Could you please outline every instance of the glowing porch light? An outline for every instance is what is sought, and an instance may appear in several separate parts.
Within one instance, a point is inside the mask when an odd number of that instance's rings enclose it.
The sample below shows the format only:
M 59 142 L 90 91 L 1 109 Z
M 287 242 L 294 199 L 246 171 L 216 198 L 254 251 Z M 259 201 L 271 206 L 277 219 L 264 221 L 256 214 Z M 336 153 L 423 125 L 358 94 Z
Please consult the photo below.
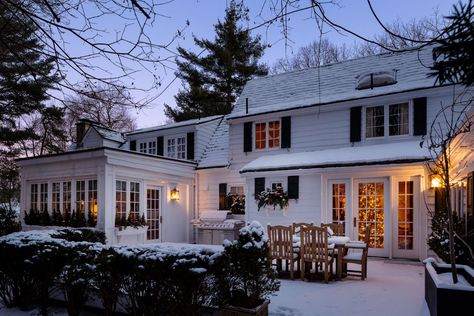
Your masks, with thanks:
M 170 200 L 177 201 L 181 198 L 180 197 L 179 191 L 176 187 L 170 191 Z
M 442 187 L 442 180 L 439 174 L 433 174 L 429 177 L 431 177 L 430 184 L 431 184 L 431 188 L 438 188 Z

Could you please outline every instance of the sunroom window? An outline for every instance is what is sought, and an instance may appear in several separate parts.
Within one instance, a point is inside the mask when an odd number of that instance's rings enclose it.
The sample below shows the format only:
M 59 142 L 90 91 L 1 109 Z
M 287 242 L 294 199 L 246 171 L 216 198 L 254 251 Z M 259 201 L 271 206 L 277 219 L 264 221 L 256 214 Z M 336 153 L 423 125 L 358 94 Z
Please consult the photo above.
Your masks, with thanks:
M 119 218 L 126 216 L 126 204 L 127 182 L 118 180 L 117 182 L 116 180 L 116 200 L 115 198 L 116 204 L 116 216 Z
M 139 216 L 140 210 L 140 184 L 136 182 L 130 182 L 130 217 L 136 220 Z

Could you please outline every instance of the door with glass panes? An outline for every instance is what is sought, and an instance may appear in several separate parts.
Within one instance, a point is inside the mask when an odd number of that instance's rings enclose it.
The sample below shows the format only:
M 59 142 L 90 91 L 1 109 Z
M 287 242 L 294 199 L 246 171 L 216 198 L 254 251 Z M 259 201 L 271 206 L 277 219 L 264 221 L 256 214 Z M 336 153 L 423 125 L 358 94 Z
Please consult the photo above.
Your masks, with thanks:
M 363 179 L 355 181 L 354 194 L 355 198 L 354 231 L 354 239 L 361 240 L 365 240 L 366 228 L 370 231 L 369 251 L 369 255 L 374 256 L 379 256 L 388 257 L 389 253 L 389 241 L 391 237 L 389 225 L 390 221 L 390 215 L 389 208 L 387 204 L 388 198 L 388 180 L 383 179 Z
M 412 178 L 395 179 L 393 183 L 393 205 L 392 209 L 394 210 L 393 219 L 394 226 L 393 233 L 394 231 L 393 246 L 393 257 L 398 258 L 418 258 L 418 239 L 416 226 L 418 223 L 419 188 L 419 177 L 410 177 Z
M 160 241 L 161 237 L 161 224 L 162 220 L 161 207 L 161 195 L 160 197 L 161 190 L 156 187 L 147 187 L 146 201 L 147 211 L 146 209 L 147 215 L 147 223 L 148 227 L 147 234 L 147 240 L 152 241 Z

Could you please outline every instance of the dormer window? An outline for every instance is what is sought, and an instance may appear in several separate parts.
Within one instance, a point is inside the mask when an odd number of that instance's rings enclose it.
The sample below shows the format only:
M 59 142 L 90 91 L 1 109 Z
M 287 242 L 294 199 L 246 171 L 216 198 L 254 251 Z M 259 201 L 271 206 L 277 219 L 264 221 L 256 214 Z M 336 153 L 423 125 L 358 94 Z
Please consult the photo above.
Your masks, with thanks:
M 362 74 L 357 77 L 356 89 L 359 90 L 368 89 L 372 89 L 376 87 L 380 87 L 395 84 L 397 83 L 396 76 L 396 71 L 379 71 L 375 72 L 366 73 Z
M 277 121 L 261 122 L 255 124 L 255 149 L 276 148 L 280 148 L 281 142 L 281 130 L 280 126 L 281 126 L 280 120 L 275 120 Z
M 166 156 L 172 158 L 182 159 L 186 159 L 186 136 L 181 136 L 177 137 L 170 137 L 166 139 Z

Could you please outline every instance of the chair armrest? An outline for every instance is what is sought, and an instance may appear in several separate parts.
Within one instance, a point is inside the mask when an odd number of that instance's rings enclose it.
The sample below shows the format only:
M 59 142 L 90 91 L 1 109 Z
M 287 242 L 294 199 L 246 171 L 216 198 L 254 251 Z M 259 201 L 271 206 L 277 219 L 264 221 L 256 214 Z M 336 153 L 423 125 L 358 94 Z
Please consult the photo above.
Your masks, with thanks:
M 346 243 L 345 248 L 354 249 L 365 249 L 367 247 L 366 243 L 362 242 L 348 242 L 350 243 Z

